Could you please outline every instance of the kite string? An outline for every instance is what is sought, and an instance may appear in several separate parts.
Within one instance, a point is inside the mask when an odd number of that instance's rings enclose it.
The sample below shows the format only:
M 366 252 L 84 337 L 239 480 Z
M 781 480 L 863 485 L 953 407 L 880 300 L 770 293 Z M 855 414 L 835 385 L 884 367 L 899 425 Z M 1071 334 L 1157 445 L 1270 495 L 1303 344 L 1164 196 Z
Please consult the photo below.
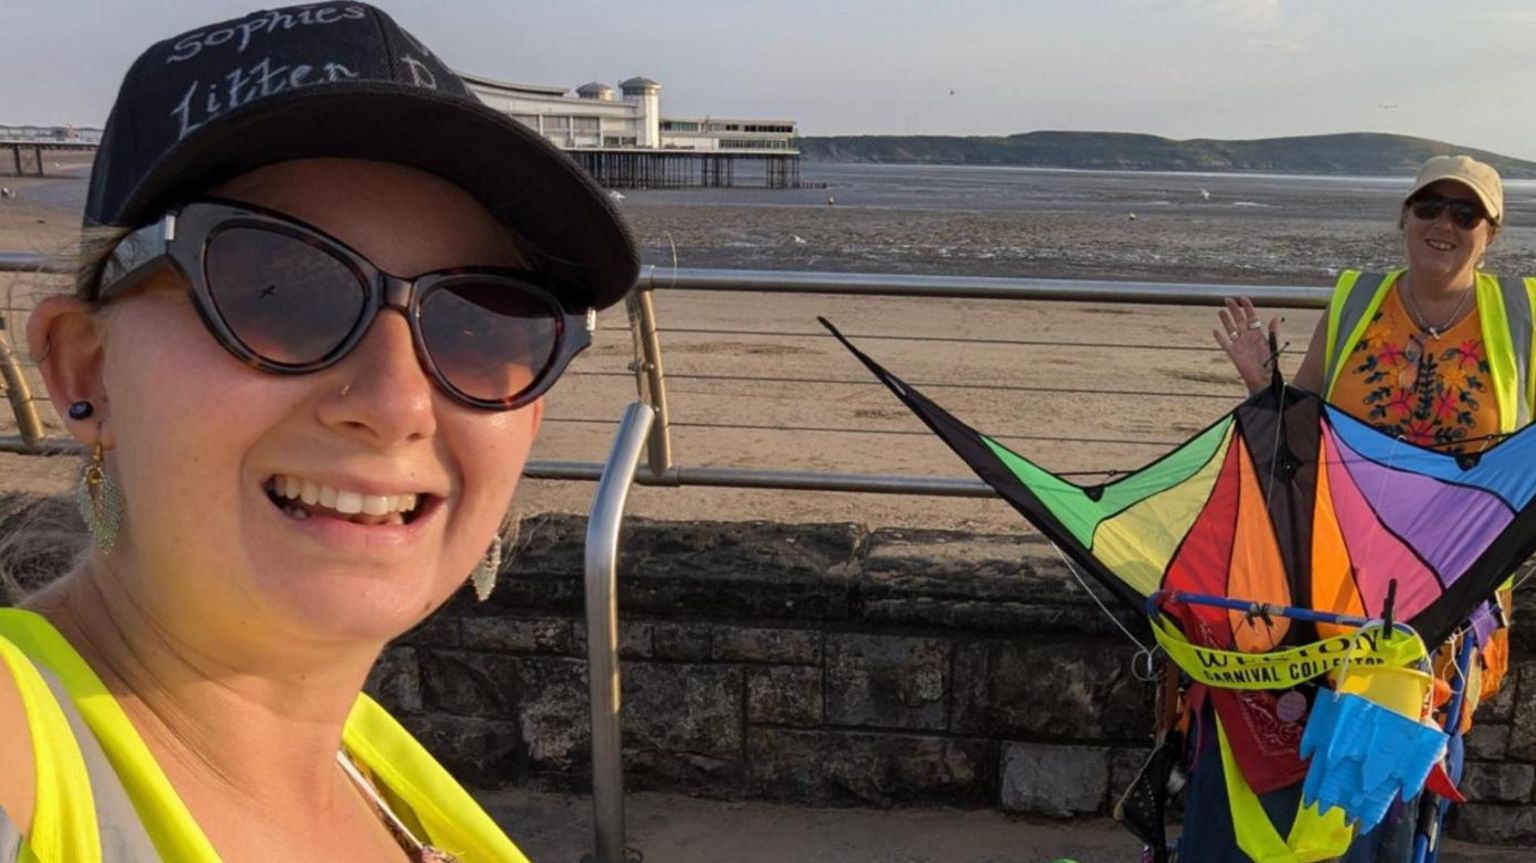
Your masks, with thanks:
M 1536 576 L 1536 564 L 1528 568 L 1524 575 L 1523 575 L 1511 585 L 1511 593 L 1516 591 L 1534 576 Z M 1508 611 L 1512 612 L 1513 608 Z
M 1283 435 L 1285 416 L 1284 412 L 1286 391 L 1290 388 L 1287 382 L 1281 381 L 1280 409 L 1277 415 L 1277 419 L 1273 445 L 1269 463 L 1270 471 L 1270 481 L 1266 490 L 1265 511 L 1269 513 L 1275 484 L 1275 474 Z
M 1158 679 L 1153 663 L 1155 659 L 1155 650 L 1142 643 L 1105 605 L 1087 583 L 1073 563 L 1053 541 L 1048 543 L 1073 577 L 1104 614 L 1138 649 L 1132 660 L 1132 674 L 1140 682 L 1151 682 Z

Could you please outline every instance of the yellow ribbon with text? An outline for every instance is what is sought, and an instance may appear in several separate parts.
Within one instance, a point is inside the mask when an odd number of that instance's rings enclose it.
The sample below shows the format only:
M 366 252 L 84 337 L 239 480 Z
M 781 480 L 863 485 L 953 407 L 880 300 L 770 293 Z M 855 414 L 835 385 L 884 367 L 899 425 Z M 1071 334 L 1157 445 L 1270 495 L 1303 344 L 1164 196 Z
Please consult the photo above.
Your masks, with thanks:
M 1374 628 L 1324 639 L 1301 646 L 1265 653 L 1249 653 L 1201 647 L 1190 643 L 1168 619 L 1158 616 L 1151 620 L 1154 636 L 1171 659 L 1196 682 L 1217 688 L 1248 690 L 1288 689 L 1338 668 L 1348 658 L 1352 665 L 1384 665 L 1402 667 L 1426 657 L 1425 645 L 1416 635 L 1400 631 L 1389 638 L 1383 629 Z

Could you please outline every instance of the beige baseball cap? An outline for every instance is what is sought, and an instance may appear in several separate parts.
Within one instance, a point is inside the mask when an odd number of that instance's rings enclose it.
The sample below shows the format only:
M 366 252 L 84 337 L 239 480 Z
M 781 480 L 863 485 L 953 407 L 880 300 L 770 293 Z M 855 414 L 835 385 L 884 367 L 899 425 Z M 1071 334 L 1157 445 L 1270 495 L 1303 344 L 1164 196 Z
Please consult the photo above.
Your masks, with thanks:
M 1412 187 L 1403 198 L 1405 202 L 1427 186 L 1443 180 L 1457 182 L 1469 188 L 1479 199 L 1494 225 L 1501 225 L 1503 215 L 1503 195 L 1500 177 L 1493 167 L 1465 155 L 1445 155 L 1430 158 L 1423 165 Z

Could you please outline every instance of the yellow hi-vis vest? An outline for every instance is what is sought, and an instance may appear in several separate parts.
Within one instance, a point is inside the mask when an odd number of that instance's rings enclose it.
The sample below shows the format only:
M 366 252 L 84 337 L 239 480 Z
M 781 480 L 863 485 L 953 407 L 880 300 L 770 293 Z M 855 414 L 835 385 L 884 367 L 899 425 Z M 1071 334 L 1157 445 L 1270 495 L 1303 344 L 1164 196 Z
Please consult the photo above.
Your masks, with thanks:
M 1533 310 L 1536 306 L 1536 279 L 1517 277 L 1500 278 L 1489 273 L 1476 273 L 1475 296 L 1499 418 L 1499 431 L 1508 434 L 1531 422 L 1531 409 L 1536 400 L 1536 377 L 1530 372 L 1536 334 L 1533 330 Z M 1324 362 L 1324 398 L 1329 398 L 1351 348 L 1358 344 L 1387 294 L 1405 270 L 1399 269 L 1383 274 L 1346 270 L 1340 275 L 1328 307 Z
M 0 608 L 0 673 L 9 672 L 16 682 L 33 745 L 36 774 L 35 810 L 30 827 L 18 825 L 26 834 L 18 859 L 24 863 L 110 863 L 123 858 L 102 840 L 109 820 L 126 814 L 97 804 L 111 800 L 93 782 L 81 744 L 66 714 L 81 716 L 116 776 L 95 778 L 120 783 L 136 816 L 161 859 L 181 863 L 217 863 L 221 860 L 118 703 L 84 660 L 44 618 L 26 610 Z M 365 695 L 359 695 L 344 727 L 343 744 L 356 762 L 373 776 L 390 805 L 419 837 L 466 863 L 528 863 L 524 856 L 470 796 L 383 708 Z M 47 678 L 61 682 L 69 703 L 57 697 Z

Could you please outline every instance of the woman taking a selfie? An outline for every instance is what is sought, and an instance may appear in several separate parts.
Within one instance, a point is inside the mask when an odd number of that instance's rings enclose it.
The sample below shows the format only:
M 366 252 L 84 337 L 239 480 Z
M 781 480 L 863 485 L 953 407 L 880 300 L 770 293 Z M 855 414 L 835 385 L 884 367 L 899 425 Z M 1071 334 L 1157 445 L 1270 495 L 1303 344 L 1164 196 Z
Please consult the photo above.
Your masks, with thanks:
M 534 132 L 480 104 L 449 67 L 377 9 L 350 1 L 267 11 L 175 36 L 150 47 L 126 74 L 90 177 L 85 262 L 75 295 L 46 298 L 30 316 L 27 341 L 69 432 L 89 453 L 77 497 L 94 542 L 73 569 L 0 618 L 0 860 L 85 861 L 523 860 L 512 842 L 406 732 L 359 690 L 384 645 L 425 618 L 470 579 L 481 594 L 495 586 L 502 524 L 541 420 L 541 396 L 589 340 L 592 311 L 620 300 L 637 275 L 633 242 L 600 188 Z

